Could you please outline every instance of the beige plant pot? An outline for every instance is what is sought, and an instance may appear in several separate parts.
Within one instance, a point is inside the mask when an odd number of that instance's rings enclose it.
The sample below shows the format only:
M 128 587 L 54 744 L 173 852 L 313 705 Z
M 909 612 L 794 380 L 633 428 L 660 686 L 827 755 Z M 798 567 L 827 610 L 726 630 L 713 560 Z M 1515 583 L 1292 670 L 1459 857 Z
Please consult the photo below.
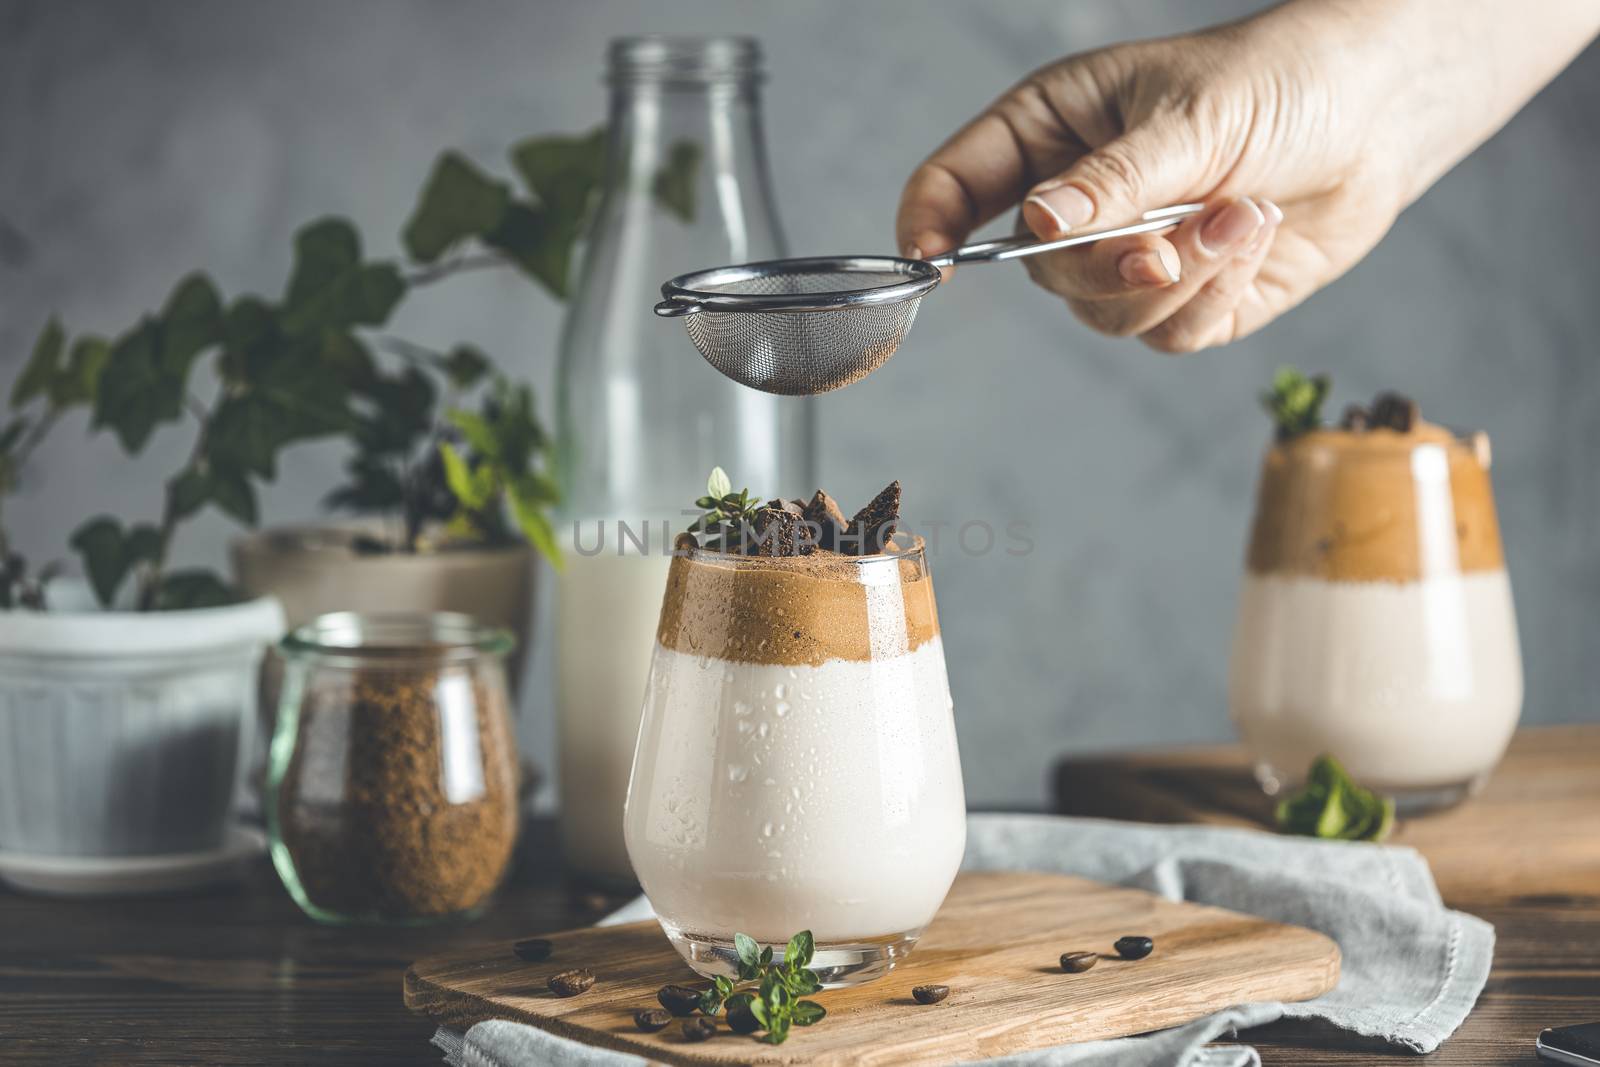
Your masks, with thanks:
M 381 526 L 362 522 L 273 528 L 237 540 L 230 546 L 236 583 L 251 596 L 274 594 L 282 604 L 291 628 L 331 611 L 380 612 L 454 611 L 470 615 L 482 623 L 511 631 L 519 644 L 508 665 L 512 674 L 528 644 L 534 588 L 535 552 L 528 546 L 458 550 L 424 554 L 359 555 L 350 545 L 357 536 L 381 534 Z

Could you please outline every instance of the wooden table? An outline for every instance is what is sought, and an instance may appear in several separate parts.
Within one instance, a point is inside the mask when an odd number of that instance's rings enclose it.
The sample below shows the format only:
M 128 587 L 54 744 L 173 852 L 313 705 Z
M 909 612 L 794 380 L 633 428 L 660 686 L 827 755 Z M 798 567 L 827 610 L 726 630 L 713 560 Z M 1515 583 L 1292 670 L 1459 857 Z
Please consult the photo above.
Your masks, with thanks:
M 1544 1027 L 1600 1020 L 1600 725 L 1533 728 L 1518 733 L 1505 760 L 1480 796 L 1448 812 L 1402 821 L 1391 841 L 1419 849 L 1428 859 L 1446 902 L 1492 922 L 1498 933 L 1494 965 L 1484 993 L 1461 1029 L 1426 1061 L 1430 1065 L 1532 1063 L 1534 1037 Z M 1190 822 L 1261 827 L 1270 820 L 1271 802 L 1260 793 L 1237 746 L 1116 757 L 1092 757 L 1062 761 L 1054 775 L 1058 808 L 1066 813 L 1159 822 Z M 1267 1064 L 1418 1064 L 1415 1055 L 1351 1050 L 1347 1039 L 1298 1024 L 1278 1024 L 1248 1034 Z
M 0 1063 L 305 1064 L 309 1063 L 438 1064 L 441 1059 L 427 1042 L 433 1028 L 401 1007 L 400 976 L 409 961 L 475 940 L 488 942 L 591 922 L 614 902 L 565 890 L 550 823 L 533 825 L 514 880 L 487 917 L 463 927 L 402 930 L 340 929 L 315 926 L 299 914 L 263 860 L 242 886 L 183 897 L 76 903 L 0 891 Z M 1428 1064 L 1531 1062 L 1531 1039 L 1543 1025 L 1600 1018 L 1600 728 L 1529 731 L 1483 797 L 1450 814 L 1403 824 L 1398 839 L 1428 853 L 1448 899 L 1495 922 L 1500 938 L 1494 975 L 1476 1013 Z M 1249 824 L 1266 810 L 1233 750 L 1196 750 L 1175 756 L 1076 761 L 1062 796 L 1072 810 L 1166 821 L 1178 818 Z M 1415 1057 L 1335 1050 L 1326 1036 L 1281 1026 L 1251 1033 L 1268 1063 L 1420 1063 Z
M 544 820 L 529 827 L 515 877 L 487 916 L 463 926 L 387 930 L 320 927 L 299 913 L 263 857 L 243 885 L 180 897 L 83 902 L 32 897 L 0 889 L 0 1064 L 305 1064 L 331 1062 L 393 1065 L 442 1064 L 442 1054 L 428 1043 L 435 1027 L 402 1007 L 401 976 L 410 961 L 473 941 L 494 941 L 593 922 L 621 901 L 564 889 L 552 823 Z

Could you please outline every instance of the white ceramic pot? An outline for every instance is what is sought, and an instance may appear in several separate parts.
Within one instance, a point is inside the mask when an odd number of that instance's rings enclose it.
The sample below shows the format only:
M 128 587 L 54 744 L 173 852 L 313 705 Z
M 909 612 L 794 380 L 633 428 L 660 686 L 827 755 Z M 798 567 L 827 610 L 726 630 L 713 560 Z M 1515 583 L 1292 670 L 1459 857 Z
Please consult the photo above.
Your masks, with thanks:
M 257 670 L 265 646 L 282 635 L 285 617 L 277 599 L 266 597 L 231 606 L 171 612 L 0 612 L 0 851 L 48 856 L 135 856 L 201 852 L 222 847 L 253 726 Z

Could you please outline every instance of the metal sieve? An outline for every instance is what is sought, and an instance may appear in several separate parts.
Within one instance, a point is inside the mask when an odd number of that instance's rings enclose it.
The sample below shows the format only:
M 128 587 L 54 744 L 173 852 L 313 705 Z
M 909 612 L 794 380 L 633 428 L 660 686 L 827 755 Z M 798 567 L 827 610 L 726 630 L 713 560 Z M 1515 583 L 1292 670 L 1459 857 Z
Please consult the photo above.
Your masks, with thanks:
M 708 269 L 678 276 L 662 285 L 663 300 L 653 309 L 659 317 L 682 317 L 691 341 L 710 364 L 730 379 L 758 390 L 785 395 L 814 395 L 850 385 L 878 369 L 899 347 L 913 323 L 922 298 L 940 283 L 942 266 L 1003 261 L 1122 236 L 1165 229 L 1203 209 L 1201 204 L 1182 204 L 1147 212 L 1134 224 L 1042 242 L 1026 236 L 976 243 L 924 260 L 887 256 L 856 256 L 783 259 Z

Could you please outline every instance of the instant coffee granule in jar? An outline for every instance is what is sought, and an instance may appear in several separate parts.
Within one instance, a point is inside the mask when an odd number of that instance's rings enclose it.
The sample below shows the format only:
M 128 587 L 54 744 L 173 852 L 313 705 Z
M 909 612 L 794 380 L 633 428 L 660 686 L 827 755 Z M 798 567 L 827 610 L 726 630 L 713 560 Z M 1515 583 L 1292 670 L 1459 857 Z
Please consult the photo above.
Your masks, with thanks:
M 517 835 L 516 752 L 501 661 L 510 639 L 459 616 L 337 616 L 323 617 L 284 640 L 289 676 L 273 746 L 268 802 L 274 861 L 295 900 L 313 917 L 332 922 L 420 922 L 473 914 L 485 905 L 508 871 Z

